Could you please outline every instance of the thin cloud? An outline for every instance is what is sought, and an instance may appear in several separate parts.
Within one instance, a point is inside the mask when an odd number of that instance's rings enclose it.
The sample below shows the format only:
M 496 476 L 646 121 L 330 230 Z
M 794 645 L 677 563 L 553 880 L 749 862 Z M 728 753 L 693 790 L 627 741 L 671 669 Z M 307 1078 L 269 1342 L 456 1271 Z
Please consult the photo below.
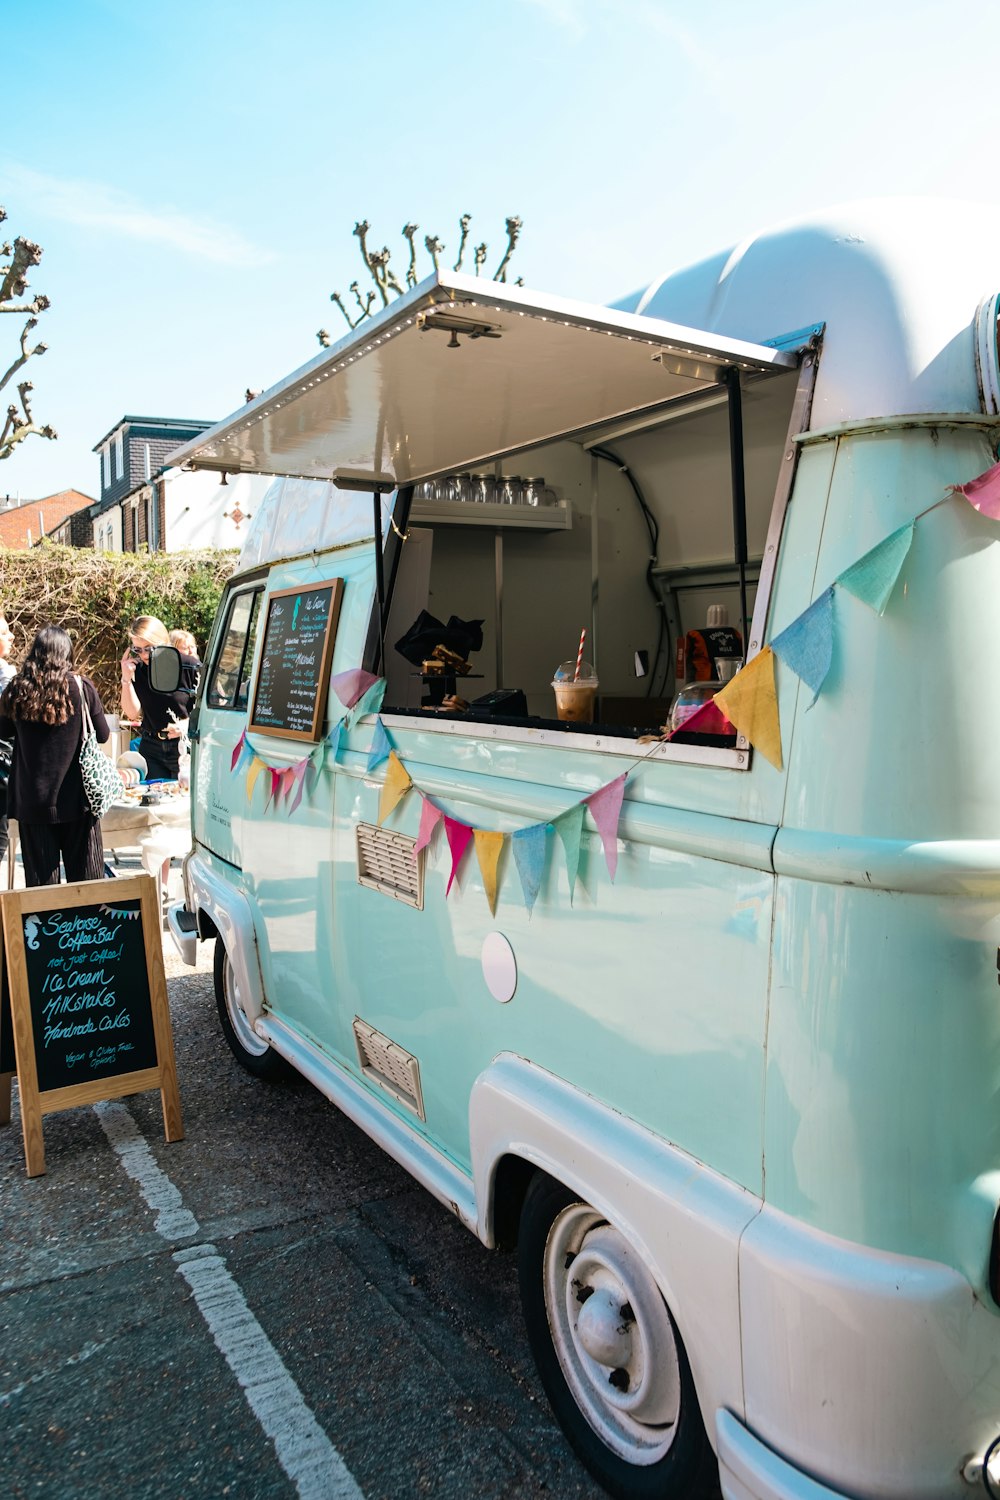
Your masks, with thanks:
M 592 29 L 632 40 L 634 44 L 643 44 L 650 33 L 665 39 L 681 57 L 706 89 L 721 102 L 725 102 L 734 80 L 714 49 L 701 44 L 692 29 L 677 19 L 663 0 L 521 0 L 521 4 L 530 6 L 547 18 L 550 23 L 563 29 L 577 39 Z
M 547 17 L 550 22 L 573 33 L 577 37 L 582 36 L 588 29 L 587 5 L 586 0 L 521 0 L 522 3 L 533 7 Z
M 238 233 L 217 224 L 197 220 L 169 208 L 150 209 L 124 193 L 104 183 L 79 179 L 61 179 L 6 164 L 0 171 L 5 192 L 9 192 L 8 210 L 16 208 L 19 221 L 24 221 L 25 209 L 79 226 L 106 230 L 118 235 L 168 247 L 195 258 L 232 266 L 257 266 L 273 261 L 273 254 L 252 244 Z

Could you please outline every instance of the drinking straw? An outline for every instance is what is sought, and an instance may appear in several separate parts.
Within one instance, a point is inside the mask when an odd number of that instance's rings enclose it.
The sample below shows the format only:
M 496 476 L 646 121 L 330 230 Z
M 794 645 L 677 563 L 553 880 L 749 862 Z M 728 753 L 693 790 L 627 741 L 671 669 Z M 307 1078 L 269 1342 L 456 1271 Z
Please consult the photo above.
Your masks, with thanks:
M 588 628 L 584 627 L 581 633 L 573 680 L 575 681 L 579 680 L 587 629 Z

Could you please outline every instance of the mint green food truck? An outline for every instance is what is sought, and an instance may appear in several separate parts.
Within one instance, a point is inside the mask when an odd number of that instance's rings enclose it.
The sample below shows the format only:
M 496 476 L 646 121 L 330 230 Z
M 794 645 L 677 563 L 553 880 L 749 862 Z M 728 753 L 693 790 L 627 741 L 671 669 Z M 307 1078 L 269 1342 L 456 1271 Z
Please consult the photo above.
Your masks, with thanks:
M 683 1500 L 717 1464 L 726 1500 L 935 1500 L 1000 1484 L 1000 853 L 1000 708 L 986 648 L 1000 637 L 1000 208 L 900 200 L 843 206 L 782 227 L 659 280 L 610 309 L 442 271 L 180 451 L 175 461 L 212 471 L 274 475 L 218 614 L 192 726 L 193 847 L 171 928 L 188 960 L 211 938 L 222 1027 L 239 1062 L 263 1079 L 292 1065 L 398 1160 L 489 1247 L 516 1247 L 526 1323 L 542 1383 L 570 1443 L 611 1495 Z

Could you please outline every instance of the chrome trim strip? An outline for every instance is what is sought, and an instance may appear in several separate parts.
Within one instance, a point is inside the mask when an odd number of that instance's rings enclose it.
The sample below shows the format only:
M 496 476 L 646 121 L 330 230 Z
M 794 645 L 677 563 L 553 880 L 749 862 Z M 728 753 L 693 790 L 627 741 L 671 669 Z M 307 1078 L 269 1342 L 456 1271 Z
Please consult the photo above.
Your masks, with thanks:
M 931 841 L 879 839 L 783 828 L 778 830 L 773 847 L 773 868 L 777 875 L 834 886 L 844 885 L 907 894 L 929 894 L 953 897 L 1000 898 L 1000 840 L 935 840 Z
M 801 432 L 790 440 L 800 446 L 832 441 L 845 436 L 861 436 L 910 429 L 959 428 L 967 427 L 1000 433 L 1000 416 L 971 413 L 917 413 L 871 418 L 851 421 L 821 430 Z

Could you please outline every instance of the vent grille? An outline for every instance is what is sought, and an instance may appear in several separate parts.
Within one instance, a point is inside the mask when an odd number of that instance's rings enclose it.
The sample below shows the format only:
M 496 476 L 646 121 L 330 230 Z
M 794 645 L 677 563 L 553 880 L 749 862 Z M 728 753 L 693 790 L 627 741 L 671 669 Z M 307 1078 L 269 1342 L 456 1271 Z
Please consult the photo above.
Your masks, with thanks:
M 363 1075 L 376 1083 L 399 1102 L 411 1109 L 421 1120 L 425 1120 L 418 1062 L 416 1058 L 357 1016 L 352 1025 Z
M 424 865 L 423 850 L 414 855 L 416 839 L 372 825 L 360 822 L 357 826 L 357 855 L 358 881 L 362 885 L 419 909 L 423 909 Z

